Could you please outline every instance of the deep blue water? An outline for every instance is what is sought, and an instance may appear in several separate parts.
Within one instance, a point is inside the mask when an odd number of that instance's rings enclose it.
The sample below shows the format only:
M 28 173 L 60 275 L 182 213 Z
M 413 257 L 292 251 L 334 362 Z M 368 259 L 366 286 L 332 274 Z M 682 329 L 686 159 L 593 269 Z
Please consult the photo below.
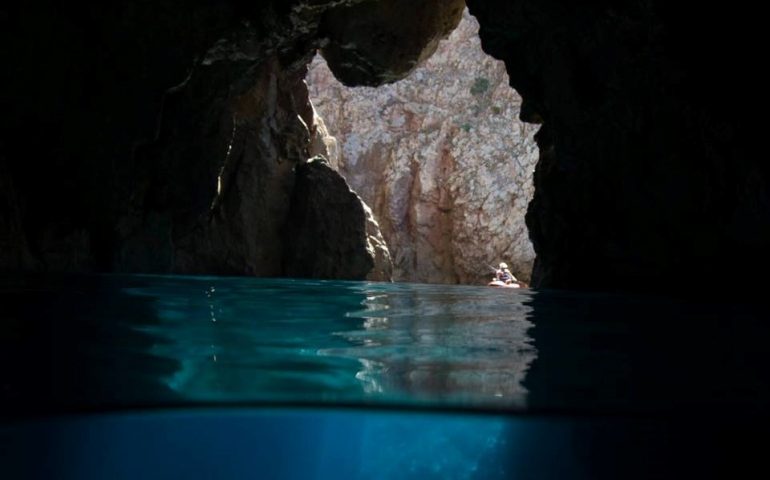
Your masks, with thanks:
M 0 458 L 4 478 L 574 478 L 721 478 L 745 468 L 761 468 L 765 442 L 749 440 L 768 427 L 768 319 L 765 304 L 724 298 L 716 291 L 707 299 L 687 300 L 664 297 L 532 291 L 475 287 L 210 277 L 136 276 L 68 276 L 0 279 L 1 399 Z

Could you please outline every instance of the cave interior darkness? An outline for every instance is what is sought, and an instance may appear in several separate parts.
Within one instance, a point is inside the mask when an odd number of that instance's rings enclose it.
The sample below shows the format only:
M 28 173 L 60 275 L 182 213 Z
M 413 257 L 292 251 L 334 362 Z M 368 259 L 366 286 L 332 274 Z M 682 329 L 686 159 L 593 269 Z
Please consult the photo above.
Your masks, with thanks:
M 679 424 L 670 450 L 707 460 L 736 452 L 766 471 L 763 448 L 768 416 L 766 272 L 770 269 L 770 169 L 763 125 L 768 83 L 762 55 L 766 25 L 758 6 L 743 0 L 722 4 L 659 0 L 272 0 L 263 2 L 190 0 L 125 1 L 120 4 L 43 0 L 0 5 L 0 273 L 11 275 L 46 272 L 131 272 L 287 277 L 301 266 L 318 278 L 363 279 L 375 266 L 366 249 L 365 214 L 336 176 L 319 164 L 306 164 L 314 120 L 303 81 L 308 64 L 319 47 L 337 78 L 345 84 L 374 86 L 403 77 L 453 29 L 466 5 L 479 22 L 483 50 L 505 63 L 512 87 L 522 96 L 521 119 L 542 125 L 536 137 L 539 153 L 527 223 L 537 257 L 533 268 L 530 309 L 539 356 L 527 378 L 527 388 L 548 401 L 548 379 L 560 374 L 581 388 L 581 371 L 600 372 L 613 367 L 590 355 L 584 365 L 571 362 L 569 348 L 578 349 L 547 320 L 555 305 L 546 294 L 551 289 L 667 293 L 686 296 L 697 309 L 719 301 L 730 314 L 711 318 L 708 331 L 679 320 L 677 310 L 658 315 L 643 307 L 629 319 L 661 322 L 660 328 L 628 341 L 640 368 L 628 391 L 666 400 L 667 391 L 707 392 L 697 405 L 672 405 L 686 410 L 690 423 Z M 561 300 L 583 322 L 615 318 L 614 306 L 587 295 L 578 301 L 568 295 Z M 703 357 L 730 374 L 721 378 L 697 364 Z M 750 307 L 731 309 L 729 302 L 750 297 Z M 600 351 L 603 338 L 579 339 Z M 0 358 L 21 377 L 16 358 Z M 17 323 L 13 310 L 2 319 L 13 330 Z M 699 438 L 685 427 L 699 425 Z M 715 474 L 701 467 L 699 479 Z M 305 184 L 312 195 L 294 189 Z
M 306 66 L 318 46 L 343 84 L 374 85 L 402 77 L 452 30 L 464 5 L 463 1 L 381 2 L 222 2 L 216 6 L 167 0 L 156 5 L 90 6 L 77 3 L 66 8 L 54 3 L 6 5 L 0 13 L 3 41 L 2 103 L 0 265 L 4 271 L 125 271 L 286 275 L 282 235 L 293 181 L 287 175 L 306 155 L 306 127 L 313 123 L 301 82 Z M 536 138 L 541 151 L 527 223 L 537 256 L 532 282 L 535 287 L 626 290 L 661 289 L 697 291 L 706 279 L 740 292 L 757 288 L 750 279 L 770 267 L 770 208 L 767 163 L 753 117 L 764 97 L 762 77 L 749 56 L 759 31 L 750 9 L 691 8 L 681 3 L 596 0 L 579 5 L 553 0 L 537 3 L 468 0 L 467 5 L 480 23 L 483 49 L 506 64 L 512 87 L 523 96 L 521 119 L 543 124 Z M 322 272 L 318 274 L 351 278 L 359 272 Z M 295 255 L 302 246 L 288 248 Z

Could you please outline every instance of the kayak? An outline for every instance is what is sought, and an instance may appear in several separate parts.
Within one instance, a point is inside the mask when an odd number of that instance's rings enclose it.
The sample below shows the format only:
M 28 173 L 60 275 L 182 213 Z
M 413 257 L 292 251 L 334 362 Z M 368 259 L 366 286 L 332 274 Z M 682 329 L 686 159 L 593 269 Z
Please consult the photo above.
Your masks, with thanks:
M 490 282 L 489 281 L 488 286 L 489 286 L 501 288 L 520 288 L 519 284 L 514 282 L 514 283 L 507 284 L 501 281 L 497 280 L 494 280 Z

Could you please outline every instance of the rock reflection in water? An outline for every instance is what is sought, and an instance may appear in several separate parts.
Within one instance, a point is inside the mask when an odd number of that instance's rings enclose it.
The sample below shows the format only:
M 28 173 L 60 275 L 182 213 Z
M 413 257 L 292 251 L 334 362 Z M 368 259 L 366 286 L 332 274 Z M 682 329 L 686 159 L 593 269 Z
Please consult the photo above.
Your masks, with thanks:
M 529 293 L 481 288 L 379 283 L 175 277 L 151 280 L 146 287 L 126 289 L 125 294 L 150 299 L 156 308 L 157 324 L 134 327 L 158 340 L 149 350 L 155 357 L 172 359 L 180 366 L 172 375 L 164 374 L 160 380 L 188 402 L 279 402 L 449 406 L 525 408 L 527 391 L 521 383 L 537 353 L 526 331 L 533 325 L 530 321 Z
M 435 290 L 403 288 L 396 294 L 369 295 L 364 302 L 364 310 L 350 313 L 350 317 L 361 317 L 360 328 L 336 333 L 350 343 L 351 347 L 322 350 L 320 354 L 358 358 L 362 367 L 356 376 L 368 394 L 403 394 L 422 399 L 445 398 L 462 404 L 482 400 L 485 405 L 497 405 L 509 408 L 522 408 L 526 406 L 527 389 L 522 385 L 526 372 L 537 355 L 532 340 L 526 333 L 533 325 L 528 319 L 530 309 L 520 296 L 489 295 L 484 292 L 474 295 L 437 294 Z

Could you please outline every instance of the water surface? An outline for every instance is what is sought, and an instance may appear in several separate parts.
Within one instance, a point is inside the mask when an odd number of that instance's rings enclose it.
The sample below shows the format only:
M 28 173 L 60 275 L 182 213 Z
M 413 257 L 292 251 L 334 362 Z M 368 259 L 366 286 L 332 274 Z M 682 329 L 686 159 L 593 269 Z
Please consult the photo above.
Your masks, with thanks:
M 0 432 L 6 463 L 18 478 L 249 478 L 261 470 L 269 478 L 511 478 L 640 478 L 695 475 L 702 478 L 736 466 L 726 459 L 740 453 L 742 465 L 753 465 L 758 444 L 745 442 L 768 424 L 767 321 L 765 306 L 714 295 L 697 301 L 655 296 L 544 292 L 479 287 L 211 277 L 149 276 L 51 276 L 0 279 L 2 376 L 0 394 L 6 426 Z

